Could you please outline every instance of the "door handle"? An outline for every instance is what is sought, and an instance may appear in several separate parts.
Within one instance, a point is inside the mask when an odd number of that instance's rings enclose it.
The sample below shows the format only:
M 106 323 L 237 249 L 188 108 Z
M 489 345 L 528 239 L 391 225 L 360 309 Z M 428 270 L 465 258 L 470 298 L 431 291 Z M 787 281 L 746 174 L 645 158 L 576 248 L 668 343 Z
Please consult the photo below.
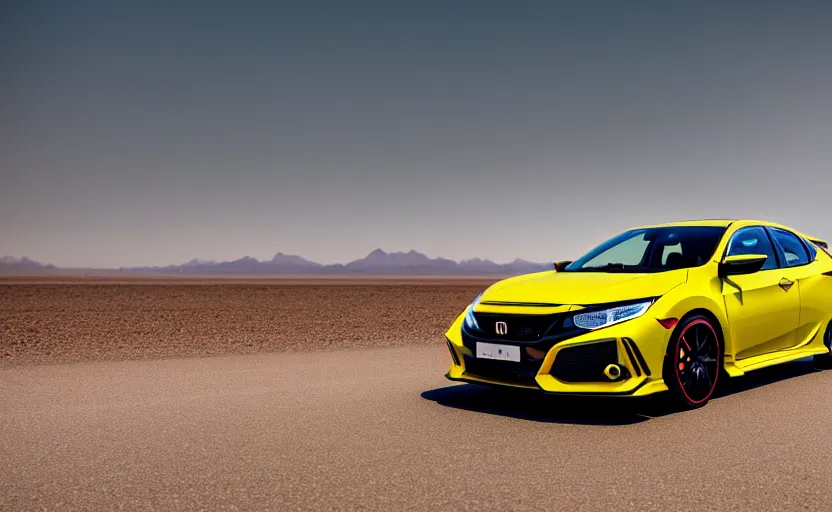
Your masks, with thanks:
M 782 278 L 779 283 L 779 285 L 784 291 L 788 291 L 792 286 L 794 282 L 786 278 Z

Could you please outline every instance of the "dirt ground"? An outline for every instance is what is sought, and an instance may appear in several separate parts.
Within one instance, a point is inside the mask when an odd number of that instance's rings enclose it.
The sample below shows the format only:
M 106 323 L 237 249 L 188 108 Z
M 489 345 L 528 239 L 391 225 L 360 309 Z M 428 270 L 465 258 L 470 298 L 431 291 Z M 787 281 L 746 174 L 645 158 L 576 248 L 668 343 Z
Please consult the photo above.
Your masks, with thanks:
M 325 279 L 172 279 L 52 278 L 0 280 L 0 365 L 10 365 L 146 359 L 390 346 L 442 344 L 442 334 L 465 306 L 494 279 L 434 278 Z
M 654 401 L 571 399 L 446 381 L 449 359 L 441 333 L 487 282 L 389 279 L 369 281 L 248 280 L 58 281 L 51 279 L 26 284 L 3 281 L 0 288 L 0 510 L 562 510 L 717 511 L 829 510 L 829 476 L 832 472 L 829 427 L 832 422 L 832 372 L 817 371 L 810 361 L 759 370 L 734 382 L 704 408 L 678 413 Z M 35 365 L 73 361 L 96 361 L 91 364 Z M 372 347 L 364 350 L 325 350 L 332 348 Z

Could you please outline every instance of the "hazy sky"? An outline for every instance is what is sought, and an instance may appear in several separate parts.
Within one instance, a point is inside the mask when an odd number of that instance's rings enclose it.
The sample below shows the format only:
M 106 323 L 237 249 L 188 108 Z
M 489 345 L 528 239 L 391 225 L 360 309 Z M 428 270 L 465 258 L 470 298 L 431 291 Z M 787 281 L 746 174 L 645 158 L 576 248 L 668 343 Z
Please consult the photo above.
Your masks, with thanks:
M 518 257 L 541 261 L 575 257 L 599 241 L 632 225 L 700 217 L 752 217 L 782 222 L 820 237 L 832 236 L 832 2 L 506 1 L 156 2 L 7 0 L 0 2 L 0 255 L 26 256 L 65 266 L 111 266 L 179 263 L 191 258 L 230 259 L 248 255 L 263 259 L 280 250 L 327 263 L 355 259 L 378 247 L 460 259 L 476 256 L 505 261 Z

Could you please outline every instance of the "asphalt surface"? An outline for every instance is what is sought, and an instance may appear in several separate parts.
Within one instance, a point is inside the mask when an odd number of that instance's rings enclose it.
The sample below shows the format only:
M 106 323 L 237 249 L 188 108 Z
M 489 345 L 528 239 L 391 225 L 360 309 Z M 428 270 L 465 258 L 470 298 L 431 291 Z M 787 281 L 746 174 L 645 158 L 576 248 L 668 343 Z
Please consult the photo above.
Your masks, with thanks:
M 0 369 L 0 510 L 393 510 L 831 510 L 832 491 L 832 371 L 816 372 L 804 361 L 746 377 L 700 411 L 674 412 L 659 401 L 567 400 L 510 393 L 444 380 L 447 355 L 442 347 L 400 348 L 276 355 L 21 367 Z

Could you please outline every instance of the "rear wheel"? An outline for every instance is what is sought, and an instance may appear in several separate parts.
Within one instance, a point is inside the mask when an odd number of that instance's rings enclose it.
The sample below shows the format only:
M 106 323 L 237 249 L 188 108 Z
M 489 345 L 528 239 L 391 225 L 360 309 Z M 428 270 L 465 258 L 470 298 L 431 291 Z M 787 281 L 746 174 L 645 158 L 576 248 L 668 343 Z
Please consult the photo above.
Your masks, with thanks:
M 815 365 L 821 368 L 832 368 L 832 353 L 827 353 L 814 356 Z M 832 321 L 830 321 L 827 326 L 824 335 L 824 345 L 832 352 Z
M 712 320 L 703 315 L 694 315 L 682 320 L 676 328 L 668 346 L 663 373 L 665 382 L 678 404 L 684 408 L 691 409 L 703 406 L 708 402 L 714 393 L 720 373 L 720 364 L 722 360 L 722 345 Z

